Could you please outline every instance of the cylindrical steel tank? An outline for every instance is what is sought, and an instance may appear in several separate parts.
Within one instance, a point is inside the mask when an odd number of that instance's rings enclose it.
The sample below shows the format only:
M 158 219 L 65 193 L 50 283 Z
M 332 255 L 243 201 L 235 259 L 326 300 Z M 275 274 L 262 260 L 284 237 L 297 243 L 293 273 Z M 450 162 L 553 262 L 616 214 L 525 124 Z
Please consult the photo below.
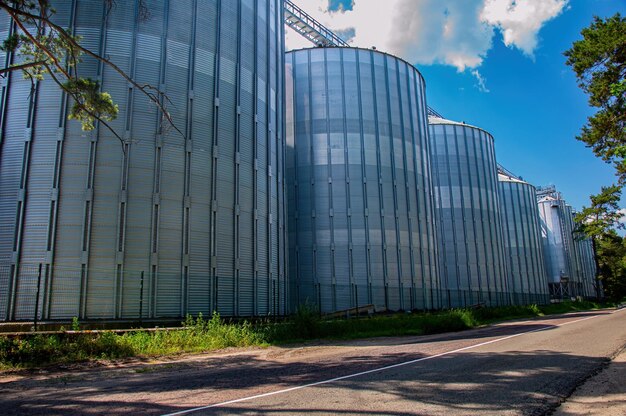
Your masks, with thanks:
M 577 224 L 575 219 L 576 213 L 572 206 L 566 205 L 568 217 L 571 222 L 572 232 L 572 267 L 574 279 L 576 284 L 576 291 L 575 296 L 579 296 L 586 297 L 595 295 L 595 262 L 593 254 L 592 243 L 590 239 L 584 236 L 581 232 L 577 230 Z
M 592 240 L 588 238 L 583 238 L 579 237 L 575 242 L 577 250 L 578 251 L 581 264 L 581 268 L 583 292 L 583 296 L 597 296 L 596 284 L 596 270 L 595 257 Z
M 429 121 L 435 195 L 435 203 L 440 220 L 440 250 L 442 262 L 442 283 L 448 290 L 448 305 L 454 307 L 483 303 L 491 305 L 507 304 L 511 299 L 506 282 L 506 270 L 498 193 L 498 182 L 493 137 L 484 130 L 462 123 L 431 117 Z
M 553 196 L 549 195 L 544 197 L 540 197 L 538 201 L 538 205 L 542 227 L 542 236 L 548 280 L 549 284 L 559 283 L 562 277 L 568 279 L 570 275 L 569 266 L 569 262 L 567 261 L 565 248 L 566 242 L 564 238 L 562 219 L 564 204 L 562 200 Z
M 352 48 L 318 48 L 293 51 L 286 54 L 287 76 L 287 172 L 289 207 L 290 267 L 297 303 L 316 303 L 323 312 L 344 310 L 370 304 L 390 310 L 428 309 L 438 307 L 438 265 L 427 134 L 427 120 L 423 77 L 413 66 L 398 58 L 378 51 Z
M 230 317 L 287 313 L 285 198 L 283 190 L 284 130 L 283 108 L 284 66 L 283 5 L 282 0 L 166 0 L 105 2 L 100 0 L 53 1 L 56 22 L 73 30 L 85 47 L 108 58 L 137 81 L 161 89 L 167 96 L 166 103 L 181 134 L 163 121 L 155 106 L 138 90 L 118 76 L 113 69 L 85 55 L 78 68 L 80 75 L 97 79 L 119 106 L 119 117 L 109 124 L 124 138 L 124 146 L 103 126 L 85 133 L 77 122 L 67 121 L 69 100 L 48 77 L 36 85 L 35 93 L 29 97 L 30 85 L 19 73 L 13 73 L 3 89 L 0 112 L 2 133 L 0 156 L 0 320 L 69 318 L 96 319 L 179 317 L 188 313 L 217 311 Z M 0 14 L 0 28 L 4 35 L 12 30 L 7 14 Z M 6 65 L 20 58 L 1 55 Z
M 549 301 L 548 285 L 543 254 L 539 216 L 536 200 L 536 188 L 532 185 L 515 177 L 500 173 L 498 179 L 502 222 L 504 237 L 505 253 L 507 262 L 508 280 L 513 304 L 545 303 Z
M 592 250 L 588 247 L 584 250 L 585 245 L 591 245 L 576 232 L 573 209 L 552 186 L 541 190 L 538 195 L 538 203 L 541 223 L 546 267 L 552 297 L 563 298 L 582 296 L 590 296 L 594 294 L 595 266 Z

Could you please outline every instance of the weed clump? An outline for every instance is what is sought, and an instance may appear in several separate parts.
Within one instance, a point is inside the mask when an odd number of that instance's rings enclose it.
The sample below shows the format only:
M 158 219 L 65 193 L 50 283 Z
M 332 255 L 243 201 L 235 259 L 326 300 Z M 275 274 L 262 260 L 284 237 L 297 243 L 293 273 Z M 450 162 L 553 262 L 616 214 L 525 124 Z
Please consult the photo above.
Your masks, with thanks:
M 153 356 L 208 351 L 232 347 L 266 346 L 270 344 L 282 344 L 314 339 L 350 339 L 389 336 L 432 334 L 465 330 L 496 321 L 599 308 L 605 306 L 591 302 L 564 302 L 544 306 L 532 305 L 450 310 L 437 312 L 403 313 L 360 318 L 327 320 L 321 318 L 315 306 L 308 304 L 300 306 L 290 318 L 284 321 L 227 322 L 216 312 L 207 320 L 201 313 L 194 317 L 188 314 L 180 328 L 154 331 L 139 330 L 119 334 L 111 331 L 95 332 L 81 332 L 77 317 L 72 322 L 73 333 L 41 334 L 32 334 L 14 337 L 0 336 L 0 369 L 41 366 L 47 364 L 102 359 L 114 359 L 136 356 Z

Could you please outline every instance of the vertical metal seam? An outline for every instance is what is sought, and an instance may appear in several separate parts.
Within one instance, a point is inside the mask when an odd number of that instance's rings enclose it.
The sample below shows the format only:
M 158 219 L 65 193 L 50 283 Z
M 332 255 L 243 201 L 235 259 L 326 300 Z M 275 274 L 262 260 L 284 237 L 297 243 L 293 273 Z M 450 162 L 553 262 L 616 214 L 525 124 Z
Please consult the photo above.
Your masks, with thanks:
M 159 307 L 158 302 L 159 298 L 160 250 L 160 236 L 161 217 L 162 211 L 160 198 L 163 174 L 162 170 L 163 158 L 163 123 L 158 113 L 156 117 L 157 129 L 157 136 L 155 139 L 155 170 L 154 177 L 155 181 L 153 195 L 151 230 L 152 236 L 152 247 L 150 256 L 151 270 L 150 288 L 149 292 L 152 296 L 149 309 L 150 316 L 154 318 L 159 316 Z M 169 30 L 169 0 L 164 0 L 163 5 L 163 15 L 161 39 L 161 57 L 159 72 L 159 88 L 161 89 L 165 84 L 166 80 L 167 42 Z M 164 97 L 161 94 L 160 99 L 161 104 L 163 104 Z
M 181 271 L 180 294 L 181 298 L 180 305 L 181 316 L 185 316 L 189 311 L 189 265 L 190 228 L 192 211 L 191 196 L 190 192 L 191 186 L 193 141 L 192 136 L 194 90 L 195 74 L 196 38 L 198 11 L 197 0 L 193 0 L 191 30 L 188 50 L 189 50 L 187 74 L 187 83 L 185 117 L 185 128 L 184 159 L 183 163 L 184 175 L 184 183 L 182 213 L 182 223 L 183 225 L 181 243 L 181 250 L 182 258 Z
M 515 257 L 520 258 L 520 254 L 518 248 L 514 250 L 510 243 L 513 240 L 518 247 L 519 242 L 516 229 L 512 230 L 510 224 L 512 220 L 514 228 L 516 228 L 517 222 L 515 214 L 513 195 L 514 190 L 511 181 L 501 182 L 503 191 L 501 194 L 501 201 L 503 209 L 501 211 L 501 216 L 503 216 L 502 227 L 506 234 L 504 243 L 509 245 L 509 252 L 507 257 L 509 260 L 509 274 L 508 274 L 511 285 L 510 290 L 515 301 L 517 293 L 516 291 L 517 287 L 516 283 L 518 275 L 522 276 L 518 266 L 516 269 L 513 265 Z M 509 218 L 511 215 L 513 218 Z
M 44 289 L 41 294 L 42 299 L 41 306 L 41 319 L 49 319 L 49 305 L 45 302 L 51 300 L 47 296 L 46 288 L 52 287 L 52 283 L 47 283 L 53 279 L 54 271 L 54 261 L 57 233 L 58 217 L 61 193 L 60 192 L 61 179 L 63 162 L 64 149 L 63 142 L 66 136 L 67 107 L 69 102 L 69 97 L 63 90 L 60 107 L 59 126 L 57 141 L 57 150 L 58 154 L 54 162 L 54 172 L 52 184 L 52 188 L 56 190 L 56 200 L 49 219 L 47 248 L 48 254 L 46 261 L 47 265 L 43 278 L 42 284 Z M 72 36 L 76 34 L 76 16 L 77 0 L 72 0 L 71 10 L 69 18 L 71 31 Z M 79 287 L 77 316 L 81 316 L 81 302 L 82 288 Z M 81 275 L 81 287 L 84 281 Z M 38 315 L 38 310 L 34 312 Z M 51 205 L 53 203 L 51 198 Z
M 327 180 L 325 184 L 327 188 L 329 204 L 328 207 L 329 210 L 325 214 L 329 216 L 330 246 L 330 280 L 331 289 L 332 309 L 337 310 L 337 293 L 336 289 L 337 283 L 336 268 L 334 216 L 330 214 L 334 212 L 333 189 L 332 162 L 332 148 L 330 136 L 330 108 L 329 79 L 328 68 L 329 64 L 328 57 L 328 48 L 323 48 L 324 58 L 324 78 L 325 108 L 326 146 L 327 157 L 326 160 Z
M 0 153 L 1 151 L 4 140 L 6 124 L 8 103 L 9 93 L 10 93 L 11 77 L 12 71 L 9 71 L 5 76 L 2 88 L 2 94 L 0 102 Z M 12 64 L 14 56 L 14 52 L 8 51 L 5 56 L 4 68 L 8 68 Z M 12 36 L 17 29 L 14 21 L 10 18 L 8 27 L 9 26 L 7 35 L 8 37 Z
M 496 198 L 492 201 L 493 213 L 496 224 L 495 223 L 496 241 L 495 245 L 497 252 L 497 258 L 499 263 L 501 291 L 504 304 L 510 303 L 510 296 L 508 296 L 509 291 L 506 278 L 507 274 L 507 265 L 504 259 L 504 242 L 499 213 L 500 215 L 500 209 L 499 196 L 497 192 L 497 164 L 495 154 L 495 143 L 489 150 L 488 156 L 492 166 L 492 171 L 489 177 L 495 193 L 492 194 L 492 198 Z M 492 143 L 494 143 L 493 136 L 492 138 Z
M 409 72 L 411 69 L 406 63 L 402 63 L 406 71 L 406 75 L 403 79 L 398 66 L 397 76 L 398 80 L 397 85 L 397 91 L 399 100 L 400 126 L 401 132 L 402 154 L 403 183 L 404 189 L 406 213 L 409 251 L 408 255 L 409 259 L 410 277 L 411 281 L 410 302 L 410 310 L 416 309 L 415 298 L 415 272 L 412 222 L 410 217 L 411 213 L 411 195 L 409 189 L 408 167 L 407 156 L 407 142 L 410 138 L 406 138 L 406 133 L 405 118 L 407 110 L 403 104 L 402 85 L 406 82 L 407 88 L 405 91 L 410 107 L 410 89 L 408 86 Z
M 40 82 L 36 80 L 31 88 L 31 93 L 29 105 L 29 113 L 26 121 L 27 125 L 25 133 L 29 136 L 23 142 L 24 146 L 22 159 L 20 184 L 18 200 L 14 230 L 14 241 L 13 254 L 14 264 L 11 282 L 9 286 L 9 306 L 8 319 L 15 319 L 17 296 L 18 298 L 18 282 L 20 275 L 21 261 L 22 241 L 25 224 L 26 206 L 28 202 L 28 181 L 29 177 L 32 153 L 32 143 L 34 139 L 34 134 L 33 132 L 36 121 L 36 109 L 38 101 L 38 93 Z
M 488 134 L 481 130 L 479 133 L 479 142 L 482 161 L 486 159 L 487 163 L 482 164 L 482 172 L 484 180 L 483 184 L 486 198 L 484 206 L 481 199 L 481 212 L 491 212 L 490 216 L 495 214 L 493 197 L 492 193 L 494 192 L 493 183 L 491 180 L 494 173 L 487 170 L 487 164 L 492 162 L 490 149 L 493 145 L 493 138 Z M 500 306 L 501 295 L 502 290 L 499 291 L 498 279 L 502 279 L 502 270 L 497 271 L 495 262 L 498 257 L 497 235 L 494 235 L 494 228 L 497 234 L 497 225 L 489 221 L 488 225 L 489 237 L 489 247 L 485 247 L 485 256 L 487 256 L 487 248 L 491 251 L 491 261 L 494 267 L 492 276 L 496 299 L 497 306 Z M 491 293 L 491 280 L 488 280 L 488 289 Z M 499 277 L 495 274 L 499 272 Z M 486 270 L 490 271 L 489 266 Z M 485 239 L 484 244 L 487 244 Z
M 116 311 L 114 316 L 117 318 L 123 317 L 124 301 L 124 278 L 126 273 L 124 259 L 125 261 L 125 251 L 128 222 L 128 194 L 129 172 L 132 142 L 130 135 L 133 123 L 134 88 L 129 87 L 126 103 L 125 137 L 124 152 L 122 156 L 120 192 L 118 195 L 119 203 L 118 233 L 117 237 L 119 242 L 118 251 L 121 255 L 116 259 L 116 263 L 121 266 L 121 272 L 117 284 L 119 287 L 115 307 Z M 132 32 L 132 41 L 129 61 L 130 65 L 129 75 L 135 80 L 136 74 L 136 58 L 139 4 L 135 4 Z
M 422 300 L 424 309 L 428 309 L 425 261 L 424 251 L 427 251 L 429 269 L 432 269 L 430 254 L 433 249 L 428 234 L 425 242 L 423 238 L 422 215 L 426 220 L 426 234 L 429 233 L 429 223 L 435 219 L 428 217 L 427 203 L 433 203 L 434 197 L 432 186 L 426 186 L 426 176 L 424 172 L 426 163 L 430 168 L 430 164 L 426 157 L 430 153 L 427 147 L 429 139 L 429 128 L 427 118 L 424 118 L 423 85 L 417 81 L 421 79 L 421 75 L 416 76 L 417 71 L 412 67 L 413 81 L 407 71 L 407 79 L 409 95 L 408 99 L 410 110 L 411 132 L 411 148 L 413 156 L 413 169 L 415 198 L 415 214 L 419 243 L 420 270 L 422 291 Z M 421 188 L 423 196 L 428 200 L 424 202 L 424 212 L 420 209 L 419 192 Z M 430 270 L 428 278 L 431 282 L 428 286 L 432 294 L 432 270 Z M 413 97 L 415 101 L 415 109 L 412 105 Z M 418 159 L 422 160 L 418 170 Z M 411 244 L 413 244 L 413 235 L 410 236 Z M 416 117 L 417 128 L 414 122 L 414 116 Z M 420 153 L 417 146 L 418 140 Z
M 476 263 L 476 269 L 478 276 L 478 302 L 480 303 L 482 299 L 483 291 L 482 273 L 481 272 L 479 250 L 477 236 L 476 218 L 475 215 L 476 210 L 474 194 L 474 184 L 472 180 L 469 147 L 468 140 L 465 140 L 464 145 L 465 154 L 467 162 L 467 169 L 470 199 L 470 209 L 472 213 L 471 225 L 473 234 L 472 245 L 474 246 Z M 475 153 L 475 145 L 476 139 L 474 130 L 472 130 L 472 145 L 474 148 L 474 155 Z M 489 285 L 486 290 L 489 294 Z M 478 175 L 477 180 L 479 181 Z M 483 212 L 481 208 L 481 213 Z M 484 238 L 483 243 L 484 245 Z
M 518 189 L 515 196 L 517 200 L 517 208 L 519 217 L 516 217 L 514 210 L 515 225 L 516 223 L 515 232 L 515 237 L 518 242 L 516 249 L 520 263 L 518 266 L 518 272 L 520 276 L 520 289 L 523 295 L 524 293 L 524 277 L 522 271 L 522 260 L 525 264 L 525 269 L 526 275 L 525 279 L 529 279 L 526 286 L 528 296 L 530 293 L 530 277 L 528 274 L 530 270 L 528 263 L 528 256 L 525 256 L 521 251 L 519 240 L 526 246 L 526 238 L 522 220 L 524 215 L 522 211 L 522 202 L 519 194 L 524 191 L 517 188 L 523 188 L 522 184 L 516 184 L 514 187 L 511 182 L 511 191 L 514 188 Z M 512 204 L 515 204 L 513 193 L 511 193 Z M 508 266 L 512 268 L 512 264 Z
M 534 277 L 533 282 L 534 288 L 534 292 L 539 300 L 542 294 L 540 281 L 542 280 L 542 270 L 541 265 L 542 257 L 537 244 L 538 231 L 537 222 L 537 209 L 535 188 L 529 184 L 525 197 L 526 206 L 529 223 L 528 225 L 529 229 L 529 244 L 531 248 L 530 254 L 533 255 L 533 263 Z M 547 282 L 544 283 L 547 287 Z
M 264 166 L 266 186 L 266 207 L 265 230 L 267 234 L 267 256 L 266 260 L 267 274 L 267 290 L 266 294 L 267 298 L 267 310 L 273 314 L 273 275 L 272 271 L 273 263 L 272 254 L 273 256 L 272 243 L 272 206 L 271 202 L 272 186 L 272 180 L 269 176 L 272 172 L 272 135 L 273 131 L 272 127 L 271 100 L 271 80 L 270 82 L 271 66 L 270 59 L 267 59 L 266 66 L 267 81 L 265 87 L 265 105 L 266 109 L 265 114 L 266 138 L 265 144 L 266 160 L 266 166 Z M 267 30 L 265 56 L 269 57 L 271 50 L 271 33 L 268 25 Z M 271 18 L 271 12 L 270 7 L 266 7 L 266 22 L 269 22 Z
M 433 278 L 436 282 L 440 281 L 440 260 L 437 233 L 439 230 L 437 226 L 438 218 L 438 214 L 435 208 L 434 171 L 432 164 L 432 155 L 430 147 L 431 145 L 429 137 L 430 130 L 428 124 L 427 107 L 425 91 L 425 82 L 421 73 L 416 70 L 414 84 L 417 92 L 418 78 L 420 82 L 419 95 L 422 111 L 417 113 L 420 120 L 421 156 L 423 163 L 421 163 L 422 183 L 426 200 L 424 204 L 426 219 L 426 240 L 428 249 L 427 254 L 429 268 L 428 281 L 429 279 L 430 303 L 430 308 L 434 310 L 433 283 Z M 426 289 L 422 291 L 426 296 Z M 441 291 L 439 291 L 439 297 L 441 297 Z M 437 287 L 441 287 L 439 282 Z
M 366 247 L 366 271 L 367 281 L 366 285 L 367 289 L 367 302 L 371 304 L 373 302 L 372 285 L 372 271 L 370 245 L 370 240 L 369 217 L 365 214 L 369 209 L 367 186 L 367 175 L 365 155 L 365 143 L 363 123 L 359 123 L 360 156 L 361 160 L 361 172 L 362 176 L 361 183 L 363 192 L 364 212 L 363 210 L 364 220 L 364 228 Z M 360 55 L 366 53 L 360 50 L 356 50 L 355 54 L 356 72 L 358 109 L 359 113 L 359 120 L 363 120 L 363 100 L 362 93 L 361 70 L 361 59 Z
M 406 74 L 403 80 L 399 76 L 398 91 L 400 95 L 401 116 L 401 124 L 403 139 L 403 163 L 406 200 L 407 219 L 409 255 L 411 282 L 411 309 L 416 309 L 416 269 L 413 238 L 412 203 L 412 199 L 409 176 L 409 164 L 407 159 L 409 154 L 407 147 L 408 140 L 412 151 L 414 144 L 414 132 L 412 115 L 410 78 L 409 74 L 412 68 L 405 63 Z M 406 127 L 405 123 L 407 114 L 410 127 L 410 136 L 406 137 Z M 407 102 L 407 109 L 403 104 L 402 99 L 402 91 L 405 91 Z M 404 84 L 405 89 L 401 88 Z M 415 193 L 417 196 L 417 189 Z
M 491 298 L 493 294 L 498 298 L 495 274 L 495 258 L 493 251 L 493 244 L 495 243 L 492 232 L 492 222 L 488 218 L 484 218 L 485 214 L 489 217 L 494 216 L 493 212 L 489 213 L 489 199 L 483 201 L 482 194 L 479 200 L 479 207 L 482 238 L 482 249 L 483 253 L 481 262 L 485 269 L 485 277 L 487 288 L 488 298 L 491 304 L 492 302 Z M 479 196 L 484 189 L 485 198 L 490 194 L 489 185 L 485 165 L 491 161 L 486 159 L 484 147 L 489 143 L 490 136 L 485 134 L 481 131 L 476 131 L 472 128 L 472 144 L 475 157 L 480 152 L 482 163 L 482 170 L 477 163 L 475 168 L 478 184 Z M 487 242 L 487 236 L 489 236 L 489 245 Z M 493 287 L 496 292 L 492 292 L 492 282 Z M 491 256 L 487 255 L 491 249 Z M 478 250 L 478 242 L 475 243 Z M 496 187 L 495 192 L 499 191 Z
M 504 192 L 501 195 L 502 210 L 500 214 L 502 217 L 502 229 L 506 231 L 506 239 L 504 242 L 505 245 L 511 241 L 515 241 L 515 249 L 511 247 L 508 254 L 509 264 L 509 272 L 508 277 L 511 285 L 510 290 L 514 299 L 517 299 L 517 280 L 522 274 L 519 263 L 517 267 L 512 266 L 516 256 L 518 260 L 518 264 L 521 258 L 519 248 L 520 243 L 517 232 L 517 227 L 518 221 L 515 210 L 515 202 L 513 199 L 514 186 L 509 180 L 508 182 L 503 183 Z M 520 280 L 520 293 L 523 293 L 523 284 Z M 513 224 L 513 228 L 510 226 L 511 220 Z
M 291 54 L 289 56 L 291 63 L 290 71 L 291 70 L 292 94 L 291 107 L 292 115 L 293 151 L 293 158 L 291 161 L 293 168 L 293 180 L 294 186 L 290 189 L 293 189 L 293 201 L 294 206 L 289 209 L 293 209 L 294 225 L 293 235 L 295 241 L 291 241 L 290 244 L 295 245 L 294 249 L 295 253 L 295 262 L 293 266 L 295 270 L 295 276 L 291 276 L 292 279 L 295 279 L 297 296 L 297 303 L 299 306 L 301 291 L 300 284 L 303 280 L 301 273 L 301 269 L 299 249 L 300 243 L 299 226 L 300 218 L 300 193 L 301 181 L 298 167 L 299 165 L 299 147 L 296 139 L 298 127 L 298 116 L 299 112 L 296 100 L 297 92 L 300 88 L 295 75 L 295 55 Z
M 388 308 L 388 293 L 387 289 L 388 281 L 387 258 L 386 251 L 386 243 L 384 209 L 384 197 L 382 187 L 382 162 L 380 152 L 380 133 L 378 109 L 378 101 L 376 83 L 375 52 L 370 51 L 370 60 L 372 80 L 372 86 L 374 102 L 373 108 L 374 110 L 375 132 L 377 166 L 377 176 L 376 181 L 378 194 L 380 225 L 381 245 L 380 249 L 382 254 L 383 270 L 383 283 L 385 307 Z
M 279 200 L 277 214 L 279 217 L 278 237 L 279 263 L 279 279 L 284 286 L 282 303 L 282 307 L 278 312 L 285 315 L 288 311 L 289 282 L 288 275 L 288 258 L 287 237 L 288 227 L 286 215 L 286 183 L 285 172 L 286 150 L 286 129 L 285 108 L 286 104 L 285 85 L 285 53 L 284 49 L 285 29 L 281 19 L 284 15 L 284 2 L 278 1 L 277 32 L 278 73 L 277 76 L 279 78 L 278 82 L 277 105 L 280 104 L 279 121 L 279 131 L 277 143 L 279 143 L 279 153 L 277 152 L 278 168 L 278 179 L 279 187 L 277 195 Z
M 439 240 L 438 244 L 440 252 L 438 256 L 442 258 L 443 271 L 440 267 L 440 275 L 445 278 L 445 284 L 448 300 L 448 307 L 451 308 L 452 304 L 450 284 L 450 271 L 448 263 L 448 257 L 446 251 L 447 243 L 444 231 L 444 224 L 442 212 L 442 198 L 441 191 L 443 187 L 440 169 L 447 169 L 445 161 L 439 153 L 436 145 L 438 140 L 445 140 L 445 128 L 441 125 L 431 124 L 430 129 L 431 135 L 430 139 L 433 143 L 433 147 L 432 151 L 435 155 L 436 165 L 433 171 L 433 182 L 437 196 L 436 201 L 437 201 L 435 214 L 439 217 Z M 441 129 L 441 135 L 436 132 Z M 445 157 L 445 148 L 444 153 L 443 157 Z M 454 237 L 454 228 L 453 231 L 453 239 Z
M 311 60 L 311 52 L 306 50 L 306 59 L 308 77 L 306 81 L 308 94 L 307 96 L 309 113 L 307 130 L 308 134 L 309 158 L 308 164 L 309 168 L 308 186 L 310 187 L 310 194 L 312 211 L 307 213 L 311 218 L 312 259 L 313 284 L 317 285 L 318 291 L 321 291 L 321 283 L 319 279 L 317 263 L 317 254 L 316 250 L 317 244 L 317 233 L 315 209 L 316 203 L 315 173 L 314 169 L 315 165 L 315 151 L 312 129 L 313 120 L 312 101 L 311 93 L 312 91 Z M 317 296 L 320 301 L 318 308 L 323 312 L 323 306 L 321 302 L 321 296 Z
M 348 285 L 350 289 L 350 306 L 358 306 L 356 297 L 352 291 L 352 287 L 357 284 L 354 275 L 353 240 L 352 217 L 351 213 L 352 209 L 352 200 L 351 187 L 349 149 L 347 122 L 346 88 L 345 83 L 344 49 L 339 49 L 340 53 L 341 88 L 343 121 L 342 126 L 343 130 L 344 160 L 344 174 L 346 179 L 344 184 L 345 188 L 346 216 L 348 244 Z M 355 286 L 357 293 L 358 291 L 358 286 Z
M 258 231 L 258 153 L 258 97 L 259 82 L 258 65 L 258 51 L 259 47 L 258 34 L 258 22 L 259 18 L 258 9 L 258 0 L 254 2 L 253 10 L 254 12 L 254 32 L 253 40 L 255 55 L 253 62 L 253 89 L 254 121 L 253 138 L 254 142 L 253 147 L 253 216 L 252 220 L 253 232 L 252 246 L 253 258 L 253 315 L 259 315 L 259 279 L 258 260 L 259 256 Z
M 6 123 L 11 81 L 11 71 L 6 76 L 2 85 L 2 93 L 0 99 L 0 161 L 2 154 L 4 139 L 6 132 Z M 9 312 L 10 306 L 10 294 L 7 292 L 7 302 L 3 311 L 0 311 L 0 320 L 9 320 L 10 316 Z M 6 68 L 10 66 L 13 60 L 13 52 L 6 52 L 4 66 Z M 7 37 L 12 35 L 16 29 L 16 24 L 10 19 Z M 12 285 L 12 277 L 13 273 L 10 266 L 9 269 L 9 273 L 7 277 L 7 291 L 9 291 Z
M 450 161 L 449 146 L 448 133 L 445 125 L 440 126 L 443 129 L 445 165 L 447 179 L 446 183 L 450 204 L 451 214 L 451 218 L 454 252 L 454 266 L 457 290 L 457 297 L 461 290 L 459 262 L 459 248 L 456 242 L 458 241 L 456 224 L 457 220 L 453 210 L 457 207 L 453 196 L 451 180 L 452 176 L 450 169 Z M 457 135 L 455 131 L 453 135 Z M 464 301 L 463 306 L 466 306 Z
M 384 57 L 385 79 L 385 89 L 387 105 L 387 118 L 389 125 L 390 155 L 392 187 L 393 203 L 393 220 L 396 237 L 396 260 L 399 300 L 399 305 L 401 310 L 404 310 L 402 287 L 402 276 L 401 253 L 399 235 L 398 212 L 397 180 L 396 173 L 395 153 L 394 138 L 393 119 L 391 111 L 391 90 L 389 76 L 389 65 L 387 56 Z M 395 64 L 397 65 L 398 60 L 395 60 Z
M 241 179 L 240 166 L 239 162 L 241 149 L 241 116 L 240 112 L 241 100 L 242 58 L 242 27 L 243 21 L 242 4 L 238 1 L 237 8 L 237 57 L 235 81 L 236 89 L 235 123 L 234 170 L 234 193 L 233 227 L 234 225 L 233 236 L 234 261 L 233 268 L 233 313 L 236 317 L 240 315 L 239 295 L 240 285 L 240 229 L 240 216 L 239 212 Z
M 470 300 L 470 304 L 473 304 L 472 293 L 472 282 L 469 263 L 469 245 L 475 244 L 475 241 L 469 241 L 467 235 L 467 228 L 466 209 L 467 205 L 465 195 L 463 188 L 463 175 L 458 174 L 458 185 L 460 201 L 459 202 L 461 218 L 461 227 L 463 237 L 461 241 L 465 242 L 462 246 L 465 259 L 465 270 L 467 281 L 467 289 L 469 293 Z M 454 148 L 455 152 L 454 161 L 460 172 L 461 161 L 461 157 L 459 153 L 459 141 L 461 140 L 465 141 L 469 140 L 466 129 L 458 126 L 453 126 L 454 136 Z M 450 177 L 450 184 L 451 182 L 450 192 L 454 193 L 454 187 L 452 184 L 452 177 Z M 470 164 L 469 155 L 464 155 L 468 165 Z M 462 133 L 462 139 L 459 138 L 459 129 Z M 455 239 L 455 245 L 458 246 L 458 239 Z
M 213 128 L 211 158 L 212 163 L 211 186 L 211 212 L 209 221 L 211 233 L 210 243 L 211 263 L 210 268 L 212 293 L 211 300 L 212 309 L 215 313 L 219 311 L 218 296 L 217 252 L 217 212 L 218 208 L 217 203 L 217 177 L 218 157 L 217 150 L 218 143 L 219 110 L 220 84 L 221 45 L 220 41 L 222 17 L 221 12 L 222 0 L 217 0 L 216 13 L 216 41 L 214 65 L 214 103 L 212 104 L 213 112 Z

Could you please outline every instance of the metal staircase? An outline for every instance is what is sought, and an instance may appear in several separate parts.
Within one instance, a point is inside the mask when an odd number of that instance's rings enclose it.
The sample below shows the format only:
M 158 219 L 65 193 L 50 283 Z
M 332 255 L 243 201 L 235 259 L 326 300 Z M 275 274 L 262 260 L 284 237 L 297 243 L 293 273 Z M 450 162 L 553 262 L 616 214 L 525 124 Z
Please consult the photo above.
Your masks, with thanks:
M 284 17 L 285 23 L 294 30 L 317 46 L 328 47 L 348 47 L 348 43 L 343 40 L 331 30 L 327 28 L 289 0 L 284 0 Z
M 315 45 L 321 47 L 349 47 L 350 45 L 329 29 L 316 20 L 299 7 L 289 0 L 284 0 L 284 23 L 302 36 L 307 39 Z M 429 116 L 441 118 L 446 118 L 430 107 L 426 107 Z

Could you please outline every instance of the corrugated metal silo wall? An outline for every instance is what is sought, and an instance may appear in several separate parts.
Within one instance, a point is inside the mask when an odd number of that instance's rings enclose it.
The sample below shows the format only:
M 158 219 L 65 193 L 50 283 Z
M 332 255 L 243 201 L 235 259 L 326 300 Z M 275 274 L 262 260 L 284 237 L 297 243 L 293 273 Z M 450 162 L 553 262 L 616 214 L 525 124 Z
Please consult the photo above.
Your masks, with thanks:
M 438 265 L 428 149 L 424 81 L 416 69 L 400 59 L 376 51 L 347 48 L 318 48 L 287 52 L 287 169 L 289 207 L 290 267 L 297 303 L 315 303 L 325 312 L 372 304 L 392 310 L 439 307 Z
M 566 259 L 566 254 L 564 246 L 564 237 L 561 219 L 562 203 L 558 200 L 546 200 L 538 203 L 539 210 L 545 261 L 547 274 L 549 283 L 559 283 L 562 275 L 569 276 L 569 265 Z
M 284 187 L 284 64 L 283 7 L 282 0 L 153 0 L 145 2 L 147 15 L 140 10 L 138 1 L 115 2 L 109 11 L 102 0 L 55 1 L 56 21 L 64 27 L 72 27 L 87 48 L 110 59 L 140 83 L 159 87 L 168 97 L 166 104 L 180 133 L 166 123 L 146 97 L 107 66 L 86 55 L 79 67 L 80 75 L 98 79 L 119 106 L 119 117 L 109 124 L 125 139 L 125 154 L 119 141 L 102 125 L 92 132 L 82 132 L 78 123 L 66 121 L 68 99 L 48 78 L 41 82 L 29 103 L 29 82 L 21 79 L 21 74 L 12 74 L 2 93 L 2 143 L 0 161 L 0 320 L 33 319 L 37 286 L 37 264 L 43 263 L 39 316 L 43 318 L 130 318 L 143 317 L 178 317 L 187 313 L 219 311 L 223 315 L 249 316 L 286 313 L 288 300 L 285 196 Z M 3 36 L 10 30 L 8 16 L 0 15 Z M 8 64 L 19 58 L 2 56 Z
M 448 288 L 448 305 L 454 307 L 483 303 L 491 305 L 502 305 L 510 302 L 510 296 L 506 281 L 506 270 L 498 194 L 497 173 L 493 139 L 491 135 L 480 129 L 458 123 L 430 124 L 430 137 L 435 188 L 435 201 L 440 219 L 440 250 L 442 261 L 442 284 Z
M 577 246 L 580 251 L 580 255 L 582 266 L 584 296 L 596 296 L 596 268 L 595 257 L 592 240 L 588 238 L 584 238 L 576 241 Z
M 575 219 L 575 213 L 572 207 L 567 205 L 568 218 L 571 224 L 572 230 L 572 253 L 573 251 L 572 261 L 576 270 L 575 274 L 577 286 L 576 296 L 590 297 L 595 295 L 595 262 L 593 254 L 592 243 L 590 239 L 586 237 L 577 230 L 577 225 Z
M 586 277 L 584 269 L 583 260 L 578 239 L 582 237 L 576 231 L 576 224 L 574 220 L 574 213 L 573 209 L 570 205 L 564 204 L 563 215 L 562 219 L 564 226 L 564 230 L 566 245 L 565 244 L 566 253 L 570 266 L 570 285 L 572 288 L 571 296 L 587 296 Z
M 595 261 L 591 241 L 580 236 L 576 231 L 573 208 L 560 199 L 539 201 L 539 209 L 542 226 L 542 233 L 549 283 L 560 284 L 562 278 L 567 278 L 567 295 L 572 296 L 595 296 Z
M 512 180 L 500 179 L 499 187 L 502 221 L 506 253 L 509 285 L 513 303 L 517 304 L 544 303 L 549 302 L 549 291 L 544 259 L 538 209 L 536 201 L 536 191 L 533 185 Z

